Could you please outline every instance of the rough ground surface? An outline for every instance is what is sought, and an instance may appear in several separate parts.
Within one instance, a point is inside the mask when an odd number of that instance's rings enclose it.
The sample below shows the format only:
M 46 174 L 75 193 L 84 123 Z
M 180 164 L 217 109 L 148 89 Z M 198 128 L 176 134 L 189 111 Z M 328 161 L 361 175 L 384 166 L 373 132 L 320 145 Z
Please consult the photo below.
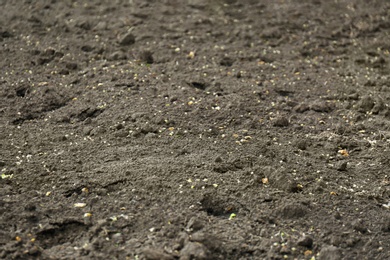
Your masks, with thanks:
M 307 1 L 291 0 L 268 1 L 242 0 L 169 0 L 33 1 L 1 0 L 0 5 L 0 170 L 0 257 L 7 259 L 362 259 L 390 259 L 390 145 L 390 74 L 390 5 L 388 1 L 340 0 Z

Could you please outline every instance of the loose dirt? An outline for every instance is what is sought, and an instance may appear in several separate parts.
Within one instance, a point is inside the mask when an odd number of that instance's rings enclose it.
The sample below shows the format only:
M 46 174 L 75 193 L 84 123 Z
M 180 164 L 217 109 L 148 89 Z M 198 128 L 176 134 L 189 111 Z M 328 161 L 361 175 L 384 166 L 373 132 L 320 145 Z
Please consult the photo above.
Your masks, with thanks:
M 390 110 L 388 105 L 390 100 L 390 5 L 388 1 L 338 0 L 327 1 L 179 0 L 22 1 L 2 0 L 0 4 L 0 171 L 0 257 L 4 259 L 322 259 L 390 259 Z

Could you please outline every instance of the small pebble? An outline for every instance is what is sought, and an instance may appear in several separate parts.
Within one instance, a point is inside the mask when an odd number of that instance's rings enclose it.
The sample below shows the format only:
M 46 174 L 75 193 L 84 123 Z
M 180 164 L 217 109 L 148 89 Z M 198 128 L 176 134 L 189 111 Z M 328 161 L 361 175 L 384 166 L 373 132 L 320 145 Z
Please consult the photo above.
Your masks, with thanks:
M 82 208 L 86 207 L 87 204 L 85 203 L 76 203 L 75 202 L 74 207 L 78 208 Z

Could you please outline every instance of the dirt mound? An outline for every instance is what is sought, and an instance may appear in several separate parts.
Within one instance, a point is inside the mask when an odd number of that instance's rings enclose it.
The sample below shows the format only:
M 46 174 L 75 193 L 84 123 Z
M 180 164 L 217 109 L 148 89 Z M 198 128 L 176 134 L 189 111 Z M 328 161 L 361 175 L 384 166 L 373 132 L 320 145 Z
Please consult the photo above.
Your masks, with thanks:
M 0 6 L 3 14 L 0 18 L 0 86 L 0 217 L 0 257 L 6 259 L 312 259 L 390 259 L 389 160 L 390 120 L 389 46 L 390 4 L 384 0 L 367 3 L 361 0 L 345 1 L 254 1 L 250 0 L 132 1 L 22 1 L 2 0 Z

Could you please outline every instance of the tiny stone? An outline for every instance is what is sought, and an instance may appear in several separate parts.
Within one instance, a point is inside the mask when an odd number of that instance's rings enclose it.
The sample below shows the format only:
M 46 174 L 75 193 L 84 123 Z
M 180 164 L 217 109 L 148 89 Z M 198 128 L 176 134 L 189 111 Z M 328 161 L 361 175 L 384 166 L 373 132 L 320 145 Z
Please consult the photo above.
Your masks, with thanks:
M 87 204 L 85 203 L 76 203 L 75 202 L 74 207 L 78 208 L 82 208 L 86 207 Z

